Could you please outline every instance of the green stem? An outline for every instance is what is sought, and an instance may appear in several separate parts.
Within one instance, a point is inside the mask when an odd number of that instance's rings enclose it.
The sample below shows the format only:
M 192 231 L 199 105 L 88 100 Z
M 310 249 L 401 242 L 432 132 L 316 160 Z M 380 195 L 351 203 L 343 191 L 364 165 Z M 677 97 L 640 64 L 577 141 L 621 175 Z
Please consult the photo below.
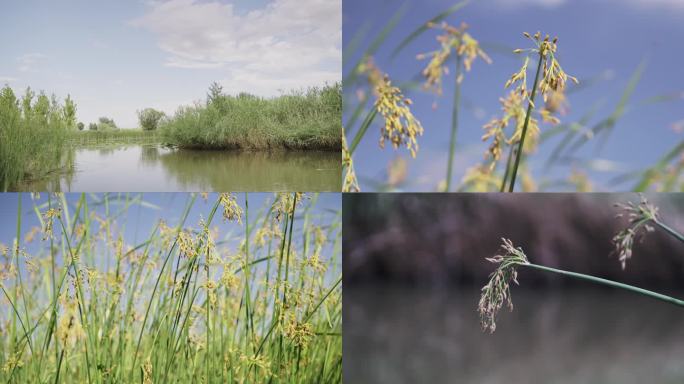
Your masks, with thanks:
M 523 147 L 532 112 L 534 105 L 534 101 L 536 94 L 539 77 L 541 70 L 542 62 L 544 61 L 544 57 L 540 51 L 539 59 L 534 81 L 532 91 L 528 105 L 526 116 L 523 128 L 522 134 L 520 139 L 516 156 L 516 159 L 509 188 L 509 192 L 513 192 L 514 190 L 517 173 L 520 162 L 523 155 Z
M 586 280 L 605 285 L 630 291 L 679 306 L 684 306 L 684 301 L 652 291 L 629 285 L 589 275 L 562 270 L 531 263 L 529 264 L 519 264 L 522 266 L 563 275 L 584 280 Z
M 359 130 L 354 137 L 350 145 L 349 150 L 350 155 L 352 155 L 369 127 L 377 114 L 377 109 L 374 105 L 372 109 L 369 113 L 364 120 Z
M 500 188 L 500 192 L 504 192 L 505 190 L 506 182 L 508 179 L 510 172 L 511 163 L 513 156 L 514 151 L 514 147 L 512 144 L 510 147 L 507 161 L 505 171 Z
M 456 69 L 456 76 L 452 114 L 452 121 L 450 142 L 446 181 L 446 192 L 450 192 L 452 176 L 453 163 L 456 141 L 456 135 L 458 127 L 458 114 L 460 103 L 461 92 L 460 79 L 462 73 L 461 56 L 457 54 Z
M 684 236 L 669 226 L 657 219 L 654 219 L 653 222 L 677 239 L 682 242 L 684 242 Z

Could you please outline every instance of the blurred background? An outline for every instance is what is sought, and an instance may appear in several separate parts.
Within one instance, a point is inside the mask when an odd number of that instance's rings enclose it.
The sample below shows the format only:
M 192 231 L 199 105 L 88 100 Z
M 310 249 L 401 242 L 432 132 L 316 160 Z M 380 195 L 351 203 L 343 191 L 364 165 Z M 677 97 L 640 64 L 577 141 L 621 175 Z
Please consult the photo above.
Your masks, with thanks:
M 684 35 L 684 2 L 679 0 L 481 0 L 468 2 L 437 0 L 344 0 L 343 5 L 343 64 L 345 103 L 343 120 L 350 143 L 374 101 L 365 77 L 352 75 L 359 64 L 367 56 L 414 102 L 410 109 L 424 127 L 425 134 L 417 139 L 421 149 L 413 160 L 406 149 L 393 150 L 389 144 L 383 151 L 378 146 L 381 119 L 376 119 L 354 153 L 354 164 L 363 190 L 436 191 L 446 175 L 453 101 L 455 59 L 446 63 L 451 72 L 444 77 L 444 91 L 441 97 L 423 89 L 421 72 L 429 60 L 417 60 L 415 56 L 440 48 L 435 38 L 441 31 L 431 29 L 421 32 L 405 46 L 401 43 L 436 15 L 455 27 L 467 22 L 471 34 L 494 62 L 490 65 L 478 58 L 464 78 L 452 183 L 458 187 L 466 170 L 482 161 L 487 145 L 481 141 L 484 124 L 502 112 L 499 98 L 505 96 L 504 83 L 521 67 L 523 56 L 512 54 L 514 48 L 528 48 L 531 44 L 521 33 L 541 31 L 559 38 L 557 57 L 564 70 L 580 80 L 580 86 L 569 86 L 567 114 L 559 116 L 564 127 L 540 126 L 544 138 L 537 152 L 529 157 L 529 168 L 539 190 L 569 191 L 578 189 L 577 182 L 570 177 L 574 172 L 588 178 L 595 191 L 623 191 L 636 189 L 642 172 L 654 166 L 682 141 L 684 128 L 684 78 L 681 73 L 684 56 L 676 48 Z M 593 132 L 589 140 L 571 151 L 568 145 L 570 127 L 577 133 Z M 666 161 L 680 172 L 678 164 L 684 149 L 679 147 Z M 535 73 L 532 60 L 528 76 L 530 83 Z M 681 184 L 667 186 L 672 190 L 681 190 Z M 360 104 L 362 111 L 356 119 L 354 115 Z
M 684 309 L 643 296 L 538 271 L 519 269 L 519 286 L 511 286 L 515 311 L 501 310 L 495 334 L 482 333 L 476 309 L 481 289 L 496 266 L 484 260 L 498 253 L 502 237 L 510 238 L 516 246 L 522 247 L 532 263 L 603 277 L 684 299 L 684 244 L 657 228 L 637 242 L 624 272 L 613 254 L 612 237 L 628 223 L 615 215 L 620 212 L 614 203 L 639 202 L 638 194 L 344 194 L 343 198 L 344 258 L 344 378 L 355 383 L 412 383 L 416 382 L 507 383 L 683 383 L 684 367 L 680 362 L 684 351 Z M 684 196 L 673 194 L 645 195 L 649 201 L 659 207 L 662 220 L 677 230 L 684 230 Z

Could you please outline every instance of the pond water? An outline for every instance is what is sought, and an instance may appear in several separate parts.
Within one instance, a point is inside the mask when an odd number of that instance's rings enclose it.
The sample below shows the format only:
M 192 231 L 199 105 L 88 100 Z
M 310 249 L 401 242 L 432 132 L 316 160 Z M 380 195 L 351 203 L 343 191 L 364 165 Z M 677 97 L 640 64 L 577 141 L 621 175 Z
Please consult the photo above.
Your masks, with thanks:
M 481 332 L 476 308 L 480 290 L 462 290 L 451 288 L 438 291 L 427 291 L 372 286 L 356 287 L 346 286 L 344 294 L 344 380 L 354 383 L 504 383 L 553 384 L 586 383 L 684 383 L 684 309 L 634 294 L 601 289 L 553 291 L 514 289 L 513 293 L 514 312 L 503 311 L 499 316 L 496 333 L 490 334 Z
M 73 149 L 66 155 L 74 169 L 67 173 L 55 174 L 47 178 L 22 185 L 21 190 L 94 192 L 103 191 L 113 192 L 120 191 L 299 191 L 315 192 L 320 191 L 341 191 L 341 164 L 339 152 L 308 152 L 285 151 L 262 152 L 178 150 L 152 145 L 109 145 Z

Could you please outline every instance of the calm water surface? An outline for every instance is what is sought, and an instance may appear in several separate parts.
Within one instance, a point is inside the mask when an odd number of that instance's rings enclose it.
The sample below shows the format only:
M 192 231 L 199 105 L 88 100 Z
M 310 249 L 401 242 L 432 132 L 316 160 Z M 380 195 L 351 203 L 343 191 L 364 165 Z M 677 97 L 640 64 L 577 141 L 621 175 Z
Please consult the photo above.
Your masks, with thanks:
M 28 190 L 71 191 L 235 191 L 341 191 L 341 164 L 339 152 L 293 152 L 287 151 L 267 152 L 217 151 L 176 150 L 154 145 L 112 145 L 95 148 L 80 148 L 71 151 L 68 156 L 74 165 L 73 172 L 59 174 L 24 185 L 21 189 Z
M 557 291 L 548 292 L 517 289 L 513 291 L 514 311 L 501 314 L 494 335 L 481 333 L 476 307 L 479 296 L 479 290 L 458 291 L 455 287 L 438 292 L 366 286 L 344 288 L 344 378 L 351 383 L 507 383 L 546 384 L 595 383 L 599 384 L 684 383 L 684 309 L 636 295 L 608 290 Z

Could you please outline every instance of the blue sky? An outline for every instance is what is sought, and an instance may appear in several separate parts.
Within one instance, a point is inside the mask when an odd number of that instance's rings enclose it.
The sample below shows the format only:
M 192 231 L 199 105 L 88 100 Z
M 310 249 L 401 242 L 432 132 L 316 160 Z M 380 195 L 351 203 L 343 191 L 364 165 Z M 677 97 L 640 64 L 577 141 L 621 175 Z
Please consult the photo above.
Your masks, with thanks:
M 110 216 L 122 210 L 127 196 L 131 199 L 141 196 L 145 204 L 135 203 L 123 214 L 116 219 L 116 230 L 122 234 L 126 245 L 137 245 L 147 240 L 158 221 L 162 218 L 170 227 L 179 224 L 185 208 L 191 197 L 191 193 L 152 193 L 132 194 L 109 194 Z M 34 203 L 28 193 L 1 193 L 0 198 L 0 243 L 10 247 L 16 237 L 17 212 L 19 196 L 21 195 L 22 209 L 22 223 L 21 227 L 22 239 L 35 226 L 40 226 L 34 210 Z M 326 227 L 338 220 L 341 210 L 341 195 L 337 193 L 322 193 L 320 194 L 308 194 L 308 198 L 300 210 L 308 206 L 310 215 L 310 224 Z M 211 227 L 219 229 L 217 242 L 226 241 L 227 248 L 232 252 L 236 250 L 244 236 L 245 225 L 222 221 L 218 213 Z M 253 229 L 255 220 L 261 225 L 263 217 L 275 197 L 273 193 L 248 193 L 250 221 Z M 217 198 L 217 194 L 209 194 L 207 202 L 198 196 L 186 220 L 186 227 L 196 228 L 201 216 L 207 218 Z M 89 211 L 105 216 L 105 208 L 102 202 L 103 194 L 87 194 Z M 33 256 L 41 256 L 45 249 L 45 243 L 40 241 L 40 234 L 31 244 L 25 244 L 22 240 L 22 246 Z M 81 194 L 68 192 L 65 196 L 69 205 L 72 219 Z M 47 209 L 48 194 L 42 192 L 35 202 L 41 212 Z M 332 255 L 334 238 L 330 238 L 324 250 L 325 255 Z M 245 209 L 245 193 L 234 194 L 240 206 Z M 296 215 L 295 229 L 300 232 L 302 223 L 301 216 Z M 292 244 L 301 244 L 301 236 L 295 236 Z M 340 257 L 338 248 L 336 256 Z M 51 202 L 55 203 L 54 196 Z
M 580 159 L 573 160 L 574 167 L 588 171 L 596 188 L 602 190 L 622 190 L 631 187 L 630 183 L 616 186 L 610 183 L 613 177 L 623 172 L 642 169 L 654 163 L 669 149 L 682 140 L 681 127 L 684 123 L 684 52 L 679 48 L 684 37 L 684 0 L 474 0 L 446 20 L 454 26 L 466 21 L 470 26 L 469 32 L 482 43 L 495 63 L 488 65 L 477 59 L 463 83 L 464 111 L 461 115 L 454 181 L 460 180 L 465 170 L 480 161 L 487 146 L 480 141 L 482 125 L 501 112 L 498 98 L 505 95 L 503 84 L 521 66 L 520 58 L 510 54 L 510 49 L 528 47 L 528 41 L 521 36 L 524 31 L 533 33 L 539 30 L 559 37 L 559 59 L 565 71 L 592 85 L 569 95 L 570 111 L 562 120 L 566 122 L 576 121 L 596 105 L 598 110 L 588 127 L 608 116 L 616 106 L 629 78 L 643 60 L 647 60 L 647 67 L 622 119 L 618 123 L 604 147 L 600 150 L 592 143 L 579 152 L 582 159 L 594 161 L 592 169 Z M 420 150 L 417 159 L 411 160 L 406 150 L 393 151 L 389 145 L 384 151 L 378 148 L 378 123 L 374 125 L 355 153 L 355 165 L 365 191 L 373 189 L 372 180 L 384 180 L 387 165 L 396 155 L 408 159 L 409 183 L 406 190 L 433 190 L 445 176 L 451 113 L 453 75 L 446 77 L 444 96 L 437 99 L 438 109 L 433 111 L 434 95 L 419 91 L 406 91 L 414 102 L 413 111 L 425 129 L 424 137 L 419 138 Z M 375 56 L 376 64 L 398 84 L 414 78 L 426 63 L 415 59 L 416 54 L 437 49 L 436 31 L 425 33 L 391 60 L 390 53 L 409 33 L 456 2 L 439 0 L 408 0 L 400 22 Z M 361 48 L 365 49 L 403 2 L 384 0 L 375 1 L 345 0 L 343 5 L 344 45 L 364 26 L 369 28 Z M 544 171 L 544 162 L 558 140 L 554 140 L 531 157 L 531 166 L 538 181 L 556 181 L 568 175 L 572 166 L 567 164 Z M 355 55 L 346 56 L 342 72 L 346 75 L 358 58 L 358 49 Z M 673 101 L 647 104 L 648 97 L 673 94 Z M 357 90 L 346 86 L 347 96 Z M 349 116 L 348 106 L 345 121 Z
M 170 114 L 179 106 L 203 99 L 210 82 L 219 81 L 228 93 L 235 94 L 244 91 L 263 96 L 275 96 L 282 92 L 340 80 L 341 44 L 341 0 L 189 0 L 145 1 L 141 0 L 99 1 L 75 0 L 64 2 L 29 0 L 4 2 L 0 16 L 0 82 L 21 91 L 27 86 L 63 97 L 70 93 L 78 107 L 78 118 L 87 124 L 102 116 L 112 117 L 120 127 L 137 127 L 136 110 L 148 107 L 160 108 Z

